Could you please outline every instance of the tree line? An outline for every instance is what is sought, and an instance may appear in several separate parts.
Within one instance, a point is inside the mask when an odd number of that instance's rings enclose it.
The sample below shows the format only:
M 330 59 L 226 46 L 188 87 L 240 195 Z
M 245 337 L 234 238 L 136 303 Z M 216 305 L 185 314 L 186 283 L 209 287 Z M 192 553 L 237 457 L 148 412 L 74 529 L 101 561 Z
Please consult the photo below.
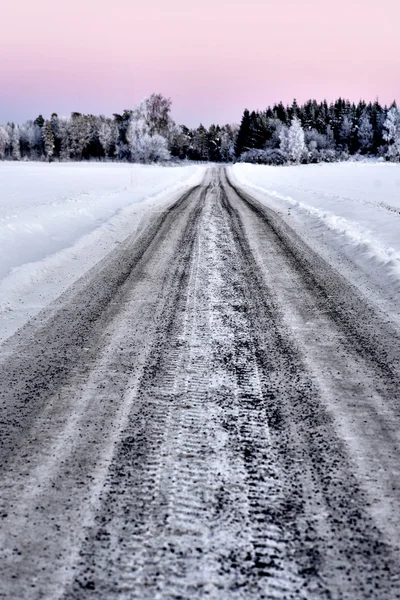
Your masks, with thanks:
M 54 113 L 48 120 L 39 115 L 35 120 L 21 124 L 9 123 L 0 126 L 0 160 L 77 160 L 114 160 L 147 163 L 186 160 L 224 162 L 238 161 L 267 164 L 282 164 L 343 160 L 353 155 L 380 156 L 392 161 L 400 161 L 400 112 L 394 102 L 389 108 L 377 102 L 367 104 L 361 100 L 358 104 L 340 98 L 333 103 L 309 101 L 299 106 L 295 100 L 289 107 L 280 103 L 261 111 L 244 111 L 240 126 L 234 124 L 202 126 L 192 129 L 175 123 L 171 116 L 171 100 L 154 93 L 133 110 L 124 110 L 122 114 L 114 114 L 112 118 L 74 112 L 68 117 L 61 117 Z
M 238 126 L 233 125 L 217 126 L 213 125 L 207 129 L 202 125 L 195 129 L 191 129 L 183 125 L 179 126 L 171 118 L 171 101 L 160 94 L 153 94 L 133 110 L 124 110 L 122 114 L 114 114 L 112 118 L 74 112 L 68 117 L 61 117 L 54 113 L 49 119 L 44 119 L 42 115 L 21 125 L 10 123 L 0 127 L 0 159 L 18 160 L 56 160 L 60 161 L 102 159 L 148 163 L 181 160 L 228 162 L 234 160 L 234 144 Z
M 377 102 L 367 104 L 361 100 L 358 104 L 340 98 L 329 105 L 326 101 L 318 103 L 313 99 L 299 106 L 295 100 L 289 107 L 279 103 L 262 111 L 244 112 L 235 143 L 235 156 L 238 161 L 268 164 L 306 163 L 313 162 L 343 160 L 355 155 L 378 156 L 395 161 L 400 161 L 400 112 L 395 103 L 389 108 Z

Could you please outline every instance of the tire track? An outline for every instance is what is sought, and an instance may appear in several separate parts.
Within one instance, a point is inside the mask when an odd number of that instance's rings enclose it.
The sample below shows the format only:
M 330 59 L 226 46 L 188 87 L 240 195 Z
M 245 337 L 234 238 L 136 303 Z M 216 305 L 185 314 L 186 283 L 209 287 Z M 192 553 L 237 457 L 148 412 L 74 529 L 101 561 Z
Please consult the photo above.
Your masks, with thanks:
M 0 598 L 59 598 L 69 578 L 87 527 L 91 526 L 115 447 L 128 419 L 137 415 L 136 392 L 147 355 L 155 339 L 156 329 L 164 307 L 179 286 L 188 232 L 198 217 L 198 201 L 204 194 L 204 188 L 196 188 L 164 213 L 154 216 L 140 238 L 130 239 L 89 275 L 89 279 L 62 299 L 60 311 L 56 306 L 48 319 L 43 314 L 43 327 L 28 332 L 33 338 L 28 342 L 21 336 L 21 343 L 2 371 L 0 383 L 8 414 L 14 413 L 19 421 L 15 430 L 7 423 L 3 430 L 3 443 L 8 436 L 12 455 L 3 454 L 0 501 L 1 526 L 0 531 L 0 570 L 2 582 Z M 31 373 L 39 365 L 45 384 L 37 400 L 29 395 L 32 383 Z M 83 326 L 84 346 L 75 348 L 77 356 L 72 355 L 74 341 L 78 332 L 69 335 L 70 331 Z M 132 270 L 120 287 L 114 290 L 120 264 L 127 270 L 126 261 Z M 19 375 L 18 386 L 7 378 L 23 360 L 27 361 L 26 370 Z M 71 352 L 71 360 L 65 367 L 65 373 L 57 379 L 52 373 L 59 363 L 64 366 L 64 352 Z M 100 312 L 105 296 L 109 300 L 98 319 L 94 318 L 91 307 Z M 27 399 L 28 407 L 20 409 L 21 397 Z M 173 269 L 168 268 L 172 257 L 176 260 Z M 46 346 L 49 338 L 59 345 Z M 29 342 L 33 359 L 30 364 Z M 36 363 L 36 356 L 41 357 L 40 365 Z
M 222 600 L 300 599 L 359 600 L 377 597 L 388 600 L 398 597 L 395 550 L 373 519 L 371 504 L 360 483 L 346 445 L 326 403 L 325 393 L 305 359 L 275 297 L 282 302 L 282 290 L 274 289 L 274 280 L 267 276 L 280 254 L 284 259 L 283 281 L 304 277 L 299 264 L 264 218 L 230 188 L 220 173 L 215 173 L 191 241 L 185 280 L 164 318 L 170 325 L 159 334 L 160 343 L 140 387 L 141 410 L 147 416 L 139 435 L 134 421 L 123 436 L 130 441 L 129 456 L 124 443 L 114 465 L 114 478 L 104 502 L 107 526 L 106 544 L 98 545 L 96 527 L 90 534 L 79 576 L 65 598 L 70 600 L 88 598 L 88 584 L 96 598 L 191 600 L 206 598 Z M 394 373 L 381 365 L 377 365 L 392 387 Z M 348 343 L 341 349 L 346 357 L 360 352 L 359 346 L 349 351 Z M 325 265 L 330 285 L 335 277 Z M 252 220 L 263 229 L 264 237 L 259 237 L 258 231 Z M 337 315 L 326 324 L 334 329 Z M 298 297 L 307 297 L 300 284 Z M 311 293 L 319 299 L 321 286 Z M 363 378 L 366 366 L 359 366 Z
M 299 329 L 300 320 L 293 320 L 293 312 L 303 310 L 307 298 L 301 287 L 302 278 L 309 287 L 312 253 L 308 258 L 308 271 L 304 274 L 300 265 L 303 257 L 293 256 L 294 246 L 283 246 L 282 237 L 275 232 L 281 226 L 275 214 L 272 227 L 270 212 L 255 210 L 250 199 L 235 194 L 232 188 L 227 187 L 225 205 L 232 219 L 237 241 L 248 269 L 253 275 L 249 280 L 249 293 L 257 307 L 253 322 L 259 353 L 258 358 L 267 397 L 267 415 L 274 446 L 279 454 L 284 473 L 286 502 L 281 513 L 273 516 L 274 520 L 286 522 L 285 529 L 292 534 L 292 546 L 307 588 L 307 597 L 348 598 L 387 598 L 400 597 L 400 588 L 397 577 L 398 537 L 393 546 L 385 528 L 385 534 L 378 529 L 371 501 L 365 490 L 371 482 L 359 480 L 360 474 L 349 452 L 343 432 L 333 417 L 342 408 L 346 416 L 346 401 L 350 394 L 364 406 L 372 385 L 376 391 L 372 402 L 391 404 L 396 375 L 391 367 L 380 363 L 372 369 L 371 359 L 376 347 L 364 358 L 368 364 L 359 359 L 353 373 L 347 373 L 346 362 L 352 364 L 354 353 L 359 357 L 361 344 L 353 344 L 345 339 L 333 355 L 330 350 L 323 352 L 316 366 L 304 360 L 299 351 L 302 333 L 294 335 L 293 326 Z M 345 330 L 350 319 L 359 319 L 350 329 L 350 341 L 371 310 L 349 294 L 349 286 L 342 288 L 342 279 L 324 264 L 324 278 L 311 292 L 317 300 L 320 290 L 327 296 L 322 281 L 333 295 L 336 276 L 336 298 L 341 295 L 340 312 L 346 316 L 339 326 Z M 388 433 L 387 419 L 380 431 L 379 441 L 389 446 L 382 455 L 384 469 L 395 473 L 395 465 L 388 462 L 397 448 L 394 439 L 383 442 Z M 335 331 L 339 311 L 326 319 L 326 304 L 321 324 L 326 322 L 324 333 L 334 337 L 336 345 L 340 338 Z M 288 317 L 284 318 L 284 296 L 294 278 L 295 285 L 287 307 Z M 399 497 L 392 489 L 387 504 L 395 513 Z M 376 314 L 374 321 L 370 321 L 371 331 L 364 331 L 364 339 L 372 339 L 377 320 Z M 314 344 L 317 355 L 323 348 L 315 335 L 307 343 Z M 390 490 L 382 482 L 377 497 L 386 502 L 383 494 Z M 339 387 L 330 370 L 331 363 L 339 370 Z M 315 376 L 315 368 L 327 377 L 321 386 L 321 378 Z M 396 346 L 389 336 L 389 347 L 395 354 Z M 268 322 L 270 334 L 259 323 Z M 318 276 L 319 260 L 312 276 Z M 320 324 L 314 313 L 313 318 L 317 329 Z M 350 298 L 349 308 L 344 300 L 348 293 Z M 252 243 L 250 236 L 255 236 L 258 245 Z M 330 398 L 330 387 L 337 396 Z M 362 460 L 367 458 L 364 446 Z M 280 273 L 284 287 L 280 287 Z M 256 228 L 263 231 L 263 238 Z M 312 308 L 318 311 L 318 303 Z M 377 341 L 383 344 L 383 336 Z M 357 302 L 359 313 L 354 309 Z M 271 346 L 268 335 L 273 338 Z
M 80 551 L 67 575 L 54 583 L 52 595 L 24 588 L 26 599 L 62 597 L 66 600 L 136 600 L 269 600 L 355 600 L 400 598 L 398 565 L 400 493 L 395 481 L 399 433 L 396 409 L 398 339 L 394 330 L 357 295 L 346 281 L 318 257 L 272 212 L 231 186 L 222 170 L 212 169 L 208 184 L 185 198 L 160 221 L 154 221 L 141 256 L 101 317 L 93 319 L 92 354 L 83 364 L 95 376 L 89 396 L 78 417 L 69 419 L 70 428 L 88 426 L 86 411 L 99 415 L 102 436 L 107 426 L 107 403 L 120 403 L 125 416 L 112 420 L 117 437 L 103 474 L 97 481 L 100 491 L 74 551 Z M 80 485 L 78 477 L 65 474 L 87 460 L 86 473 L 97 456 L 84 449 L 92 440 L 86 431 L 74 452 L 60 455 L 68 464 L 57 473 L 75 487 Z M 118 336 L 109 324 L 104 333 L 112 337 L 100 361 L 96 335 L 102 322 L 118 324 Z M 61 377 L 55 380 L 56 390 L 66 395 L 78 389 L 73 376 L 68 386 Z M 48 520 L 52 514 L 43 499 L 46 489 L 40 497 Z M 131 390 L 129 402 L 120 400 L 127 388 Z M 39 407 L 38 423 L 49 420 Z M 152 291 L 150 306 L 141 298 Z M 79 496 L 85 505 L 90 504 L 87 495 Z
M 66 598 L 85 598 L 89 583 L 97 597 L 152 599 L 238 598 L 247 600 L 278 597 L 301 598 L 301 582 L 293 557 L 287 554 L 287 540 L 280 524 L 269 522 L 264 516 L 273 505 L 282 503 L 275 488 L 279 477 L 274 464 L 274 452 L 269 439 L 255 353 L 249 334 L 251 328 L 244 308 L 247 301 L 243 288 L 247 284 L 241 265 L 237 262 L 235 245 L 227 216 L 221 205 L 218 179 L 208 193 L 195 238 L 185 294 L 175 304 L 174 325 L 163 338 L 163 344 L 150 380 L 144 379 L 142 386 L 146 407 L 153 400 L 144 435 L 151 445 L 151 465 L 140 469 L 140 475 L 118 477 L 112 482 L 121 490 L 116 497 L 114 489 L 104 503 L 111 513 L 108 529 L 108 547 L 99 548 L 94 532 L 84 557 L 91 557 Z M 120 452 L 114 466 L 116 470 L 127 462 L 125 454 Z M 131 458 L 138 452 L 143 461 L 143 437 L 139 436 L 141 450 L 135 445 Z M 137 504 L 146 505 L 146 512 L 139 512 L 140 529 L 136 529 L 138 515 Z M 138 424 L 132 424 L 132 431 L 124 433 L 130 441 Z M 232 356 L 221 362 L 226 347 Z M 161 429 L 158 425 L 160 411 L 164 415 Z M 135 519 L 127 516 L 127 503 Z

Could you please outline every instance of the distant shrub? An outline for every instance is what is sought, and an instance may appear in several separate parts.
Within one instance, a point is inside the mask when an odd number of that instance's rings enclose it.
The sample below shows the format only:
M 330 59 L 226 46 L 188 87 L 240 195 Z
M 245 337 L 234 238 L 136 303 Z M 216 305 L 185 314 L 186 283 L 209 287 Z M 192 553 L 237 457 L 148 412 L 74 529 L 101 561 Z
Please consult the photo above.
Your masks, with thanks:
M 331 149 L 322 149 L 318 151 L 319 155 L 319 161 L 316 162 L 325 162 L 329 163 L 338 161 L 338 156 L 335 150 Z
M 249 163 L 253 164 L 274 165 L 283 165 L 288 163 L 289 159 L 286 153 L 279 149 L 268 149 L 264 150 L 258 149 L 252 149 L 247 151 L 246 151 L 239 156 L 238 162 Z

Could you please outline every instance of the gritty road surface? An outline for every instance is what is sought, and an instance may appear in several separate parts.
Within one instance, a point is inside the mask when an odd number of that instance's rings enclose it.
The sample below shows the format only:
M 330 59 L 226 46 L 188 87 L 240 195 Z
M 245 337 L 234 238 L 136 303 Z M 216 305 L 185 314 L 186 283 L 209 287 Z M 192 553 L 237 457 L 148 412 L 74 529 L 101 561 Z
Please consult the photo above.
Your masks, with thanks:
M 223 169 L 209 169 L 205 181 L 150 218 L 140 233 L 124 243 L 1 348 L 0 365 L 1 436 L 0 447 L 0 597 L 9 600 L 63 599 L 135 600 L 250 600 L 275 599 L 348 600 L 400 598 L 400 334 L 392 322 L 360 296 L 355 287 L 319 257 L 272 211 L 232 185 Z

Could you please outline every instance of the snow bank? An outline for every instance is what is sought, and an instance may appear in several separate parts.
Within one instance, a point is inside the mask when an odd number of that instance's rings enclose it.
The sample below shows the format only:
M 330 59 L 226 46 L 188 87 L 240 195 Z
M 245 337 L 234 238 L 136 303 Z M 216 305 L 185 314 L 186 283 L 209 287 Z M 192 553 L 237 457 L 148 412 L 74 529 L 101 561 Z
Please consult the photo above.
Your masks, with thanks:
M 312 243 L 319 244 L 318 252 L 322 245 L 343 255 L 362 271 L 365 282 L 374 283 L 400 305 L 400 165 L 376 161 L 372 162 L 355 162 L 284 167 L 272 167 L 259 165 L 237 164 L 230 169 L 233 178 L 262 202 L 278 211 L 292 227 L 296 229 Z M 325 256 L 330 259 L 329 253 L 326 249 Z
M 118 164 L 90 164 L 0 163 L 0 340 L 4 339 L 55 298 L 138 227 L 142 218 L 174 194 L 200 182 L 205 170 L 200 166 L 165 167 Z

